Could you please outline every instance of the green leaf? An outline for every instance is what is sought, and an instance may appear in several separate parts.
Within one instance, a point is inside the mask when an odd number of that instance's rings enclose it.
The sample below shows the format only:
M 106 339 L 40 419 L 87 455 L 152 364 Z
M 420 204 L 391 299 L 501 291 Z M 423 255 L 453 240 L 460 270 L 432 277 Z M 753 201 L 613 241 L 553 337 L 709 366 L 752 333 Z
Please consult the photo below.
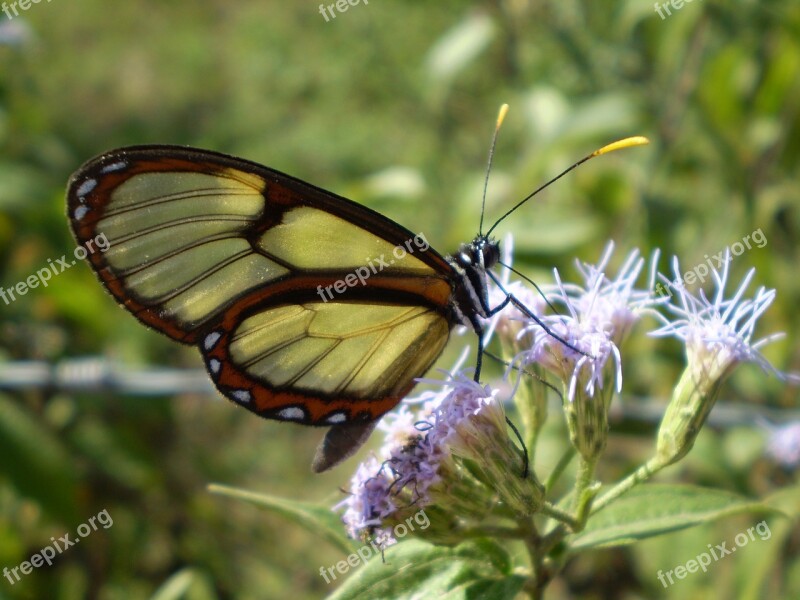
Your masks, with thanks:
M 267 509 L 306 529 L 316 536 L 324 539 L 349 555 L 356 548 L 356 544 L 346 536 L 341 520 L 329 507 L 266 495 L 260 494 L 216 484 L 210 484 L 207 489 L 211 492 L 247 501 Z
M 736 569 L 736 580 L 737 600 L 754 600 L 777 595 L 772 593 L 775 582 L 781 578 L 779 574 L 783 567 L 782 562 L 786 558 L 785 551 L 787 539 L 796 531 L 795 524 L 786 519 L 782 519 L 768 525 L 769 537 L 756 538 L 760 545 L 756 548 L 743 549 L 743 553 L 737 554 L 737 559 L 743 568 Z M 768 540 L 769 543 L 760 543 Z M 758 533 L 761 536 L 763 530 Z
M 194 569 L 187 568 L 176 573 L 167 579 L 155 592 L 150 600 L 214 600 L 218 597 L 209 579 Z
M 684 485 L 656 484 L 645 484 L 631 490 L 614 502 L 591 517 L 585 530 L 569 539 L 571 551 L 589 548 L 625 545 L 646 538 L 690 527 L 734 514 L 746 512 L 777 512 L 770 506 L 727 491 Z
M 793 519 L 800 517 L 800 485 L 793 486 L 781 489 L 764 499 L 764 504 L 780 512 Z
M 492 21 L 488 16 L 478 13 L 468 17 L 445 34 L 430 51 L 427 60 L 427 68 L 432 78 L 437 81 L 447 81 L 451 79 L 468 66 L 487 48 L 493 37 L 494 29 Z
M 436 598 L 440 600 L 472 599 L 491 600 L 513 599 L 525 583 L 526 577 L 511 572 L 512 564 L 507 552 L 499 545 L 489 540 L 467 543 L 454 548 L 436 546 L 417 540 L 408 540 L 386 549 L 385 562 L 376 557 L 357 569 L 341 587 L 330 596 L 328 600 L 346 600 L 366 598 L 391 598 L 395 600 L 418 598 Z

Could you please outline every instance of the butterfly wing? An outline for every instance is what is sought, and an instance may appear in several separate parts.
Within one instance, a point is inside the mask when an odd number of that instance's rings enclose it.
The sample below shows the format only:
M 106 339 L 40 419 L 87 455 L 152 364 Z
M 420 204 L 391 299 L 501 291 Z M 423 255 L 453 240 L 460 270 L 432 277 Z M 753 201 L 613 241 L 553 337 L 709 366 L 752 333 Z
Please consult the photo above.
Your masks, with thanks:
M 86 253 L 100 279 L 117 300 L 142 322 L 183 343 L 198 345 L 217 388 L 230 399 L 264 417 L 316 425 L 353 426 L 374 421 L 398 402 L 443 351 L 452 321 L 449 305 L 453 278 L 451 266 L 416 235 L 370 209 L 258 164 L 207 151 L 167 146 L 143 146 L 116 150 L 89 161 L 71 177 L 67 195 L 69 219 L 77 241 L 90 250 L 92 240 L 105 236 L 108 251 Z

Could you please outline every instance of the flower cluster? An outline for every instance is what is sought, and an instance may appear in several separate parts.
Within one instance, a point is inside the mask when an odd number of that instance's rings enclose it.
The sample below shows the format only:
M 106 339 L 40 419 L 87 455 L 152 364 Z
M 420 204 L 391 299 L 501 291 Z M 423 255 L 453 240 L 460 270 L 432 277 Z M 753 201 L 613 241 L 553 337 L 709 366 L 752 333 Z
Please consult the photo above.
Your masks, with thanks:
M 657 337 L 674 336 L 686 345 L 687 367 L 675 389 L 660 426 L 656 450 L 648 474 L 680 459 L 690 450 L 717 397 L 720 385 L 738 364 L 753 362 L 785 379 L 798 380 L 773 369 L 759 351 L 781 335 L 776 334 L 752 341 L 755 323 L 774 300 L 776 291 L 759 288 L 751 299 L 744 296 L 755 274 L 751 270 L 731 298 L 725 298 L 729 260 L 721 272 L 713 271 L 716 292 L 710 301 L 702 290 L 694 294 L 680 286 L 676 302 L 653 293 L 658 255 L 654 253 L 645 288 L 636 288 L 647 261 L 636 251 L 630 253 L 614 277 L 607 274 L 614 244 L 609 244 L 596 265 L 577 263 L 581 284 L 564 283 L 558 271 L 554 271 L 554 283 L 533 291 L 519 283 L 510 283 L 506 274 L 491 292 L 491 299 L 500 303 L 511 292 L 530 309 L 527 315 L 514 308 L 501 312 L 487 324 L 488 337 L 494 335 L 499 341 L 511 372 L 519 372 L 514 400 L 524 425 L 524 438 L 533 452 L 537 434 L 547 415 L 546 392 L 540 382 L 560 391 L 571 442 L 583 462 L 584 486 L 576 489 L 589 495 L 576 499 L 579 518 L 569 522 L 580 528 L 592 501 L 590 476 L 607 440 L 609 407 L 614 393 L 622 391 L 622 354 L 620 349 L 644 315 L 654 316 L 661 324 L 651 335 Z M 339 505 L 345 508 L 344 519 L 351 536 L 377 536 L 388 541 L 389 527 L 424 506 L 433 526 L 424 533 L 436 542 L 451 543 L 462 540 L 464 532 L 508 520 L 512 522 L 550 508 L 536 473 L 528 470 L 526 455 L 508 434 L 505 412 L 497 392 L 476 382 L 456 368 L 444 382 L 421 381 L 442 386 L 440 392 L 428 392 L 407 403 L 381 426 L 387 439 L 379 454 L 360 465 L 351 482 L 352 494 Z M 675 273 L 680 273 L 677 259 L 672 260 Z M 409 409 L 416 402 L 418 411 Z
M 351 481 L 352 494 L 339 505 L 346 509 L 343 518 L 351 537 L 372 536 L 388 546 L 392 543 L 391 526 L 422 508 L 433 507 L 430 519 L 434 525 L 425 532 L 426 536 L 443 543 L 460 541 L 459 532 L 492 520 L 497 511 L 527 514 L 536 510 L 543 494 L 541 485 L 529 476 L 521 479 L 524 467 L 521 452 L 507 436 L 504 409 L 488 386 L 482 386 L 459 370 L 443 381 L 425 380 L 429 384 L 441 385 L 441 391 L 427 393 L 416 401 L 422 408 L 414 414 L 405 406 L 381 426 L 386 436 L 384 445 L 379 452 L 380 459 L 373 457 L 360 466 Z M 448 506 L 448 511 L 436 511 L 443 502 Z

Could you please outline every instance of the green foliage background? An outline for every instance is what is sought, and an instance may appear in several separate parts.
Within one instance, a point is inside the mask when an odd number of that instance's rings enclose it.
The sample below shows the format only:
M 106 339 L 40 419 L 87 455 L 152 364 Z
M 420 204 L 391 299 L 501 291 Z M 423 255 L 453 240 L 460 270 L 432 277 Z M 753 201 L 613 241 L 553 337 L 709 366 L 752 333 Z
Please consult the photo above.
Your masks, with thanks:
M 110 148 L 141 143 L 188 144 L 250 158 L 372 206 L 414 231 L 422 231 L 437 249 L 451 251 L 476 233 L 489 138 L 500 103 L 512 105 L 499 142 L 486 205 L 489 222 L 540 183 L 596 147 L 626 135 L 647 134 L 653 144 L 592 161 L 517 212 L 497 233 L 514 233 L 517 266 L 539 281 L 550 281 L 552 266 L 574 279 L 573 257 L 595 262 L 609 238 L 617 243 L 616 265 L 631 248 L 677 255 L 688 268 L 761 228 L 769 243 L 733 259 L 734 282 L 755 265 L 756 284 L 778 288 L 778 300 L 761 321 L 762 332 L 787 331 L 765 354 L 780 369 L 800 370 L 797 334 L 800 318 L 798 163 L 800 152 L 800 5 L 790 0 L 697 0 L 662 20 L 649 2 L 508 1 L 363 2 L 326 23 L 316 3 L 269 0 L 110 3 L 91 0 L 34 4 L 11 22 L 0 12 L 0 30 L 21 32 L 23 44 L 0 43 L 0 285 L 7 289 L 74 248 L 64 215 L 64 182 L 83 161 Z M 0 567 L 13 567 L 105 508 L 115 521 L 13 586 L 0 578 L 0 598 L 53 598 L 320 598 L 330 592 L 318 569 L 342 559 L 341 550 L 254 507 L 206 492 L 209 481 L 306 501 L 338 502 L 356 462 L 312 478 L 308 465 L 321 431 L 262 421 L 208 395 L 148 398 L 134 395 L 41 389 L 0 391 Z M 665 590 L 655 576 L 753 524 L 745 518 L 674 534 L 622 550 L 596 551 L 571 563 L 553 589 L 552 598 L 673 598 L 796 597 L 800 594 L 799 531 L 784 523 L 781 534 Z M 131 366 L 200 367 L 199 355 L 146 330 L 119 309 L 82 263 L 0 309 L 0 365 L 101 355 Z M 705 433 L 688 461 L 661 478 L 712 485 L 760 497 L 791 479 L 761 457 L 761 434 L 746 424 Z M 636 337 L 625 354 L 625 392 L 664 402 L 683 364 L 679 344 Z M 727 385 L 723 400 L 772 407 L 796 407 L 797 391 L 748 367 Z M 647 455 L 653 435 L 646 430 L 614 437 L 600 474 L 616 477 Z M 441 362 L 446 368 L 466 342 L 459 338 Z

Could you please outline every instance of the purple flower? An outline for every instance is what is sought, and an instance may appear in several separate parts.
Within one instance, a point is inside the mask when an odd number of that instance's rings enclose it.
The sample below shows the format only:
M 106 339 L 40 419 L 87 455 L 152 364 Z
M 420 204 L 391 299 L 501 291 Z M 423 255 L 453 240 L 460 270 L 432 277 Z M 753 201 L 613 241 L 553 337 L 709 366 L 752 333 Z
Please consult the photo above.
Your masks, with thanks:
M 427 537 L 451 540 L 459 527 L 466 527 L 470 521 L 483 521 L 501 502 L 507 510 L 534 511 L 541 499 L 541 486 L 530 476 L 523 479 L 521 453 L 507 436 L 504 410 L 491 389 L 476 382 L 465 372 L 456 371 L 444 381 L 424 379 L 420 382 L 442 386 L 439 391 L 422 393 L 418 398 L 406 402 L 398 413 L 380 427 L 386 432 L 386 441 L 377 456 L 360 465 L 351 481 L 351 494 L 336 507 L 345 509 L 343 519 L 351 536 L 382 534 L 388 540 L 391 526 L 422 508 L 430 512 L 431 527 L 424 532 Z M 408 403 L 422 406 L 415 414 L 409 409 Z
M 725 290 L 729 272 L 730 252 L 727 252 L 722 273 L 713 268 L 712 275 L 716 285 L 716 293 L 711 301 L 702 290 L 695 294 L 689 293 L 681 283 L 680 270 L 677 258 L 673 258 L 673 269 L 676 275 L 677 302 L 667 304 L 665 309 L 678 317 L 671 321 L 663 315 L 658 315 L 664 326 L 650 334 L 657 337 L 674 336 L 683 341 L 686 347 L 687 367 L 675 389 L 660 426 L 657 444 L 657 458 L 662 466 L 676 462 L 689 452 L 717 399 L 722 381 L 742 362 L 752 362 L 786 380 L 799 381 L 797 376 L 778 372 L 760 353 L 759 349 L 784 334 L 773 334 L 752 342 L 753 334 L 757 321 L 775 299 L 775 291 L 760 287 L 750 299 L 745 298 L 745 293 L 756 272 L 752 268 L 730 299 L 725 299 Z
M 622 370 L 619 346 L 642 315 L 653 310 L 649 308 L 664 301 L 654 298 L 650 291 L 636 289 L 635 285 L 646 262 L 635 249 L 631 252 L 615 278 L 608 277 L 605 272 L 614 247 L 611 241 L 597 265 L 576 263 L 584 281 L 583 285 L 562 283 L 560 275 L 555 269 L 556 286 L 546 286 L 546 294 L 551 303 L 563 305 L 568 315 L 544 315 L 541 320 L 551 332 L 573 347 L 568 347 L 549 333 L 536 320 L 528 319 L 520 335 L 532 333 L 534 340 L 532 346 L 517 357 L 521 365 L 539 364 L 555 374 L 567 384 L 567 399 L 573 401 L 579 388 L 592 398 L 598 390 L 603 389 L 610 376 L 607 367 L 609 360 L 613 360 L 613 377 L 618 393 L 622 385 Z
M 778 426 L 770 424 L 769 428 L 770 438 L 767 445 L 767 454 L 782 466 L 789 468 L 795 468 L 800 467 L 800 422 L 794 422 Z
M 18 17 L 13 21 L 9 21 L 0 16 L 0 46 L 4 45 L 11 46 L 22 46 L 32 39 L 33 35 L 30 27 L 26 21 Z
M 677 284 L 671 284 L 677 291 L 677 302 L 665 304 L 665 309 L 677 317 L 673 321 L 659 314 L 663 326 L 649 335 L 659 337 L 674 336 L 683 341 L 686 347 L 688 362 L 697 377 L 710 377 L 719 381 L 729 374 L 736 365 L 745 362 L 754 362 L 767 372 L 773 373 L 785 380 L 796 382 L 800 381 L 797 375 L 783 373 L 775 369 L 760 352 L 761 348 L 774 341 L 783 337 L 784 333 L 775 333 L 753 341 L 753 333 L 759 317 L 769 308 L 776 296 L 775 289 L 758 288 L 751 299 L 744 299 L 745 293 L 755 274 L 755 268 L 749 271 L 731 298 L 725 300 L 725 291 L 729 273 L 730 255 L 727 251 L 722 274 L 713 268 L 712 275 L 716 285 L 716 293 L 711 301 L 702 289 L 696 294 L 689 293 L 681 282 L 679 265 L 677 257 L 673 257 L 673 270 L 676 275 Z

